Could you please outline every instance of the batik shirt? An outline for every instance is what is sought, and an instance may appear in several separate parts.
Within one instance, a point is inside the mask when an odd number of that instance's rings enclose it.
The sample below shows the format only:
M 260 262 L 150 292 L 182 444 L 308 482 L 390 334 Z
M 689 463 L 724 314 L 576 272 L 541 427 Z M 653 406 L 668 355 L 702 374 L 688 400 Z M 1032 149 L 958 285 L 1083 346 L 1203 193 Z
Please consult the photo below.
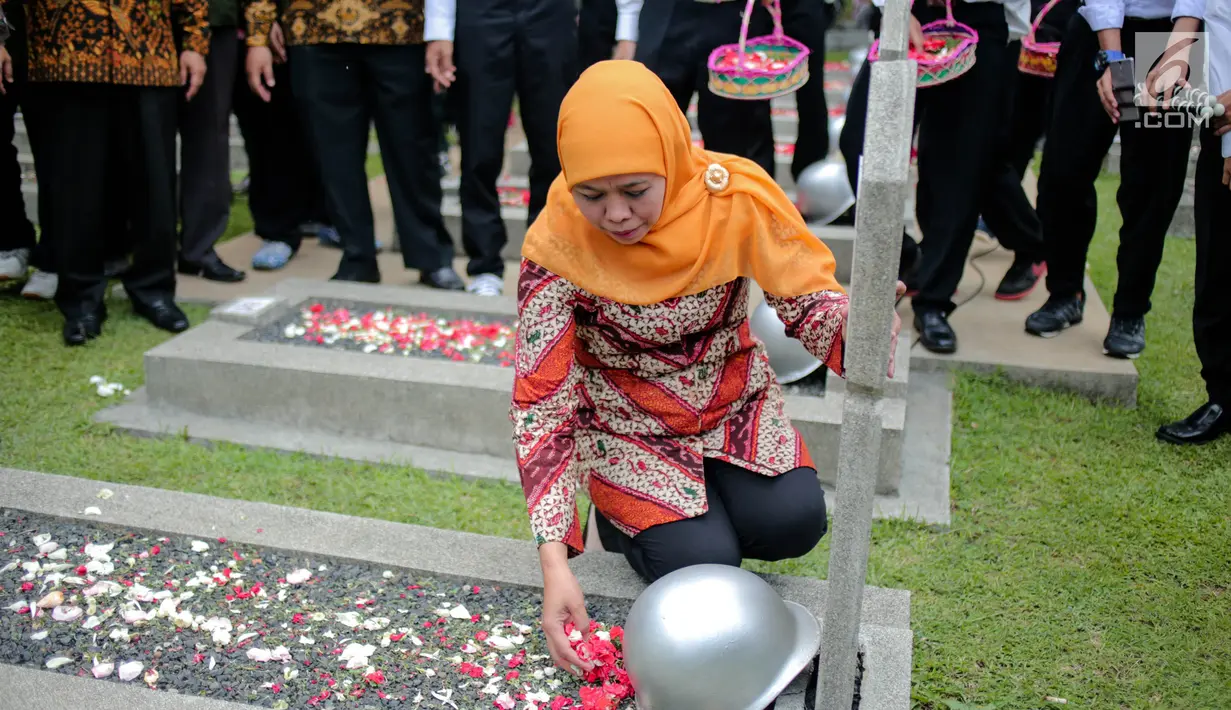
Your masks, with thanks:
M 247 27 L 247 46 L 267 46 L 274 22 L 281 23 L 287 46 L 334 44 L 395 45 L 421 44 L 423 40 L 423 0 L 245 0 L 244 4 Z
M 708 510 L 703 471 L 704 458 L 720 459 L 761 475 L 772 476 L 814 464 L 802 439 L 784 412 L 785 402 L 762 344 L 752 336 L 748 319 L 749 284 L 745 277 L 690 295 L 647 306 L 633 306 L 595 296 L 533 262 L 523 259 L 518 288 L 519 313 L 512 418 L 518 464 L 536 542 L 565 542 L 572 557 L 584 550 L 575 496 L 584 486 L 598 509 L 620 530 L 631 537 L 650 527 L 701 515 Z M 794 298 L 765 297 L 791 335 L 838 374 L 842 374 L 842 330 L 847 295 L 827 290 Z

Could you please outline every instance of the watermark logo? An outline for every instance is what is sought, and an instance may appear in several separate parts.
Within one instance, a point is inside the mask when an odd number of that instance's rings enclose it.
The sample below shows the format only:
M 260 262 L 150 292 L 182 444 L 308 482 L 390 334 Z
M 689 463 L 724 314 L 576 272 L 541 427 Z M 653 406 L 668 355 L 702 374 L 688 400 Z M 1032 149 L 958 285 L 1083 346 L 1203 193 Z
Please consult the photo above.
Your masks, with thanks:
M 1140 108 L 1140 118 L 1134 125 L 1146 128 L 1200 128 L 1209 125 L 1216 98 L 1209 93 L 1206 42 L 1206 32 L 1175 33 L 1169 32 L 1139 32 L 1135 34 L 1134 91 L 1134 103 Z M 1174 87 L 1166 110 L 1161 107 L 1166 87 Z

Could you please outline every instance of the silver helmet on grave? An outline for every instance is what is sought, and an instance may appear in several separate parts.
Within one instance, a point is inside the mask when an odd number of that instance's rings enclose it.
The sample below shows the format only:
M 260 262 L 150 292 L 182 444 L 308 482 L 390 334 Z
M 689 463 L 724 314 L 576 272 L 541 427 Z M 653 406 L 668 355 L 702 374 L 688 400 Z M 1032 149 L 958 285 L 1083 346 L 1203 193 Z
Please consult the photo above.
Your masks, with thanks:
M 803 606 L 782 599 L 760 576 L 737 567 L 706 564 L 683 568 L 665 576 L 648 586 L 634 603 L 624 627 L 623 651 L 626 668 L 633 686 L 638 710 L 764 710 L 810 662 L 820 646 L 820 627 L 815 617 Z
M 796 339 L 786 335 L 785 327 L 775 311 L 763 300 L 753 311 L 750 317 L 750 328 L 753 335 L 763 343 L 771 366 L 779 384 L 789 384 L 805 378 L 821 367 L 822 363 L 815 357 Z
M 848 210 L 855 202 L 855 196 L 850 184 L 845 162 L 837 158 L 827 158 L 810 165 L 803 170 L 796 181 L 797 193 L 797 205 L 802 215 L 811 223 L 828 224 Z

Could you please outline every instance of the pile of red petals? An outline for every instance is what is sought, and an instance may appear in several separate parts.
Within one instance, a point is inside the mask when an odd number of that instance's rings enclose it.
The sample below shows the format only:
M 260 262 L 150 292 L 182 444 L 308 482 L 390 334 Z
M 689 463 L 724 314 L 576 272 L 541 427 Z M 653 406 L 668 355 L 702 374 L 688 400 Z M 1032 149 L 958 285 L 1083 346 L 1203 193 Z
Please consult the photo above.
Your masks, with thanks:
M 530 198 L 529 190 L 523 188 L 504 186 L 497 187 L 498 196 L 502 206 L 515 206 L 519 207 L 528 205 Z
M 946 40 L 938 38 L 924 39 L 921 50 L 911 47 L 908 53 L 911 59 L 920 60 L 934 61 L 948 54 L 951 48 Z
M 507 323 L 460 319 L 448 320 L 423 313 L 398 315 L 391 310 L 380 310 L 357 314 L 345 308 L 327 309 L 323 304 L 315 303 L 302 311 L 300 323 L 287 326 L 282 334 L 289 339 L 301 339 L 323 345 L 330 345 L 339 341 L 351 341 L 361 345 L 364 352 L 412 354 L 436 354 L 458 362 L 493 361 L 503 367 L 510 367 L 513 362 L 515 342 L 515 327 Z
M 633 697 L 633 689 L 627 673 L 623 666 L 623 654 L 622 650 L 623 630 L 621 626 L 613 626 L 605 633 L 597 622 L 591 621 L 589 638 L 582 639 L 571 623 L 565 625 L 565 632 L 570 636 L 572 648 L 582 660 L 592 663 L 592 668 L 582 677 L 586 684 L 579 689 L 583 710 L 613 710 L 619 707 L 620 703 Z
M 732 47 L 719 56 L 715 64 L 717 68 L 729 70 L 733 69 L 781 71 L 787 67 L 788 62 L 771 57 L 767 53 L 758 51 L 746 53 L 741 64 L 738 49 Z

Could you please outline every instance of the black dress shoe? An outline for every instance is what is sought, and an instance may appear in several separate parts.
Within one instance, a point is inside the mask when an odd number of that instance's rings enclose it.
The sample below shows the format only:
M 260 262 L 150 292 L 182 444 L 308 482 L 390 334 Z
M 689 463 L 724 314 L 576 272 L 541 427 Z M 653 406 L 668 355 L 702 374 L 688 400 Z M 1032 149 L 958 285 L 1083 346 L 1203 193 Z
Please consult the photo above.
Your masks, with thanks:
M 77 346 L 84 345 L 89 340 L 97 338 L 101 335 L 102 321 L 104 317 L 101 313 L 95 312 L 65 319 L 62 333 L 65 346 Z
M 367 267 L 358 267 L 347 265 L 342 265 L 330 279 L 334 281 L 341 281 L 367 283 L 380 283 L 381 279 L 379 269 L 374 265 Z
M 158 298 L 147 301 L 133 300 L 133 309 L 136 314 L 144 318 L 157 328 L 174 333 L 180 333 L 191 327 L 188 318 L 173 301 L 167 298 Z
M 921 344 L 929 351 L 940 354 L 950 354 L 955 352 L 957 348 L 956 334 L 948 322 L 947 317 L 943 312 L 932 310 L 917 312 L 914 318 L 914 328 L 918 332 Z
M 208 280 L 227 283 L 234 283 L 242 281 L 246 278 L 246 274 L 225 264 L 216 253 L 211 253 L 198 262 L 192 262 L 180 259 L 178 266 L 178 273 L 195 276 L 199 276 Z
M 460 291 L 465 289 L 465 285 L 460 277 L 452 267 L 443 267 L 430 272 L 425 271 L 421 273 L 421 283 L 436 289 L 455 291 Z
M 1156 435 L 1160 440 L 1175 444 L 1202 444 L 1210 442 L 1231 431 L 1231 413 L 1222 405 L 1210 402 L 1204 405 L 1184 420 L 1164 425 L 1158 429 Z

